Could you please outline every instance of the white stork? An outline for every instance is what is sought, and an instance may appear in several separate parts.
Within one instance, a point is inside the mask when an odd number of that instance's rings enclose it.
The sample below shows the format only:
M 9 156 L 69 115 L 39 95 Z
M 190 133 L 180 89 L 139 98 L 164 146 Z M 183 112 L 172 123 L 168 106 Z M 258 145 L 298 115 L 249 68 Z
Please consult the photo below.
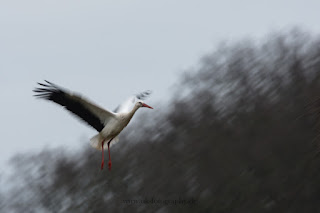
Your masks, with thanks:
M 86 122 L 99 132 L 98 134 L 91 138 L 90 143 L 93 147 L 99 150 L 102 150 L 102 155 L 101 170 L 103 169 L 104 163 L 104 143 L 107 141 L 109 157 L 109 170 L 111 170 L 111 163 L 110 146 L 111 142 L 117 142 L 119 133 L 126 127 L 137 110 L 141 107 L 153 108 L 144 103 L 142 100 L 150 94 L 150 90 L 131 97 L 112 112 L 104 109 L 94 104 L 77 94 L 72 93 L 48 81 L 44 81 L 47 83 L 37 83 L 42 87 L 36 88 L 33 90 L 36 94 L 34 96 L 55 102 L 76 115 L 84 121 Z

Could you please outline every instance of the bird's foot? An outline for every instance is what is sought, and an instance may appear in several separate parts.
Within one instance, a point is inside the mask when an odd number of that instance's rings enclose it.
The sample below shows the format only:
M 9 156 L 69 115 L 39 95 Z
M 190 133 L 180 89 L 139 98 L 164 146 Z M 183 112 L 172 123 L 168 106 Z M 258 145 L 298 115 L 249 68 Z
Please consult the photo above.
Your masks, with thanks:
M 101 170 L 103 170 L 104 165 L 104 161 L 102 161 L 101 164 Z
M 108 162 L 109 170 L 110 171 L 111 171 L 111 167 L 112 165 L 111 161 Z

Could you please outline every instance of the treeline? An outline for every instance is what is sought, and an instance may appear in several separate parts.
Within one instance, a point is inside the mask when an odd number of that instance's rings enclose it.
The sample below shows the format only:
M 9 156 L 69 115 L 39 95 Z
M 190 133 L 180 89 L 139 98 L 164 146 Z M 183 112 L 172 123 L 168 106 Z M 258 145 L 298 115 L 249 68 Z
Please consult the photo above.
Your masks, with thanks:
M 39 153 L 20 155 L 13 161 L 14 171 L 12 182 L 17 184 L 5 194 L 1 195 L 0 209 L 5 212 L 175 212 L 277 212 L 281 213 L 320 212 L 319 200 L 320 194 L 320 160 L 318 154 L 318 146 L 320 101 L 316 101 L 320 95 L 320 38 L 298 30 L 293 30 L 289 32 L 274 34 L 259 42 L 245 40 L 232 44 L 222 44 L 213 52 L 204 56 L 193 70 L 184 73 L 173 95 L 169 110 L 161 110 L 161 115 L 154 116 L 150 113 L 148 118 L 141 121 L 142 130 L 128 129 L 117 145 L 112 147 L 113 161 L 113 171 L 99 171 L 100 153 L 88 147 L 79 153 L 71 154 L 62 149 L 49 149 Z M 194 200 L 193 203 L 182 202 L 174 203 L 175 200 Z M 161 201 L 161 203 L 149 203 L 152 199 Z M 138 120 L 134 126 L 141 125 Z

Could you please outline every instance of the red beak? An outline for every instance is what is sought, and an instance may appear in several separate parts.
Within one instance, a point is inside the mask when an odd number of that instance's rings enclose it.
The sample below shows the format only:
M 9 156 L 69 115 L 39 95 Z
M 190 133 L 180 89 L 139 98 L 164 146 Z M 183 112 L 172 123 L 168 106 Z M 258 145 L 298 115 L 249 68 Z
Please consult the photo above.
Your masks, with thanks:
M 146 107 L 152 109 L 154 109 L 152 107 L 144 103 L 143 102 L 142 107 Z

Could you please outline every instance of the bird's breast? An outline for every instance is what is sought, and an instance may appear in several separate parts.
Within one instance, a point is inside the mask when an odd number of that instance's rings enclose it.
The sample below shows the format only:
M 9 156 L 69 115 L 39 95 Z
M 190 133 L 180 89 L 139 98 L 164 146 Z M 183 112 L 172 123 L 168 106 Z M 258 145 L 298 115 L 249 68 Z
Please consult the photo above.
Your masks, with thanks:
M 130 120 L 128 118 L 127 120 L 125 116 L 119 116 L 118 118 L 111 121 L 107 123 L 107 124 L 101 132 L 102 136 L 106 138 L 111 136 L 115 136 L 119 134 L 128 124 Z

